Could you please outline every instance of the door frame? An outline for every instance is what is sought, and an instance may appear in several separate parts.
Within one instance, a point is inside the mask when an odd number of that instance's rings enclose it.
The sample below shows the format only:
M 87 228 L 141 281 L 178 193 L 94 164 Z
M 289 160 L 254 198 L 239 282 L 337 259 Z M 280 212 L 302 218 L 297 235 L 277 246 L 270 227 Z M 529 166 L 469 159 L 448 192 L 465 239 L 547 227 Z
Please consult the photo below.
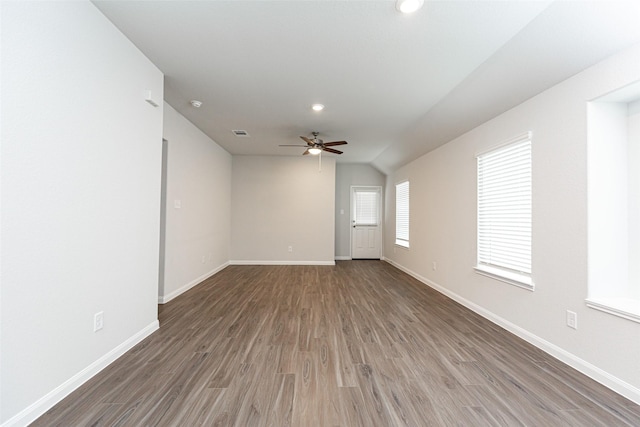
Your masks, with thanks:
M 354 189 L 375 189 L 379 192 L 378 205 L 378 219 L 379 217 L 378 235 L 380 246 L 379 259 L 382 260 L 383 256 L 383 244 L 382 240 L 383 232 L 383 223 L 384 225 L 383 216 L 383 187 L 379 185 L 351 185 L 350 188 L 349 198 L 350 202 L 349 219 L 349 253 L 352 260 L 353 258 L 353 234 L 354 212 Z
M 167 211 L 166 207 L 167 195 L 167 185 L 168 147 L 169 141 L 162 137 L 161 179 L 160 210 L 159 262 L 158 279 L 158 303 L 164 303 L 163 299 L 165 294 L 165 276 L 166 254 L 166 219 Z

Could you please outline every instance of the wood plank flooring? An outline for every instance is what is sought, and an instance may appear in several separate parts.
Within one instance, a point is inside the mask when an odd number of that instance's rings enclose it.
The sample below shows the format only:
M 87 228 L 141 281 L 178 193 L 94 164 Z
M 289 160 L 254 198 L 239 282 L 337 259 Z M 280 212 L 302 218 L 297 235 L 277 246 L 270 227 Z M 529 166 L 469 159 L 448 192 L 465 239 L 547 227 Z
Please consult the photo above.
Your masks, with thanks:
M 161 328 L 37 420 L 32 426 L 481 426 L 640 426 L 640 407 L 591 380 L 386 263 L 378 261 L 344 261 L 332 266 L 231 266 L 159 309 Z

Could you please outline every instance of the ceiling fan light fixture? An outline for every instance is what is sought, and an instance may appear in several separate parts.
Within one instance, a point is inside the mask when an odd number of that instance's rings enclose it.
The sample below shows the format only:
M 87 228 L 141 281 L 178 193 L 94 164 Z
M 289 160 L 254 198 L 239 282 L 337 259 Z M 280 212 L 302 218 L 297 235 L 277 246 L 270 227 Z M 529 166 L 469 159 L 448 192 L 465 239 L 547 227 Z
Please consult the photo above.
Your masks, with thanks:
M 396 5 L 396 9 L 401 12 L 407 14 L 412 13 L 420 9 L 424 4 L 424 0 L 397 0 Z
M 317 112 L 321 111 L 326 107 L 322 104 L 319 104 L 317 103 L 312 105 L 312 109 Z
M 314 147 L 308 149 L 309 154 L 313 155 L 317 155 L 321 153 L 322 150 L 320 148 Z

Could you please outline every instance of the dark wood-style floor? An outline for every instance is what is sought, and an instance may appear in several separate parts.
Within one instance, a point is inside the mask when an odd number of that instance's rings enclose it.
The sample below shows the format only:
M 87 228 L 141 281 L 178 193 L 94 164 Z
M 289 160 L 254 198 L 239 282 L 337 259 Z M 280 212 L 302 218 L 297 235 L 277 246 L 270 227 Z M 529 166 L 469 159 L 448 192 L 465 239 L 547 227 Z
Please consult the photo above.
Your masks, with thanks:
M 44 426 L 405 426 L 640 426 L 640 407 L 616 394 L 389 265 L 378 261 L 343 261 L 331 266 L 231 266 L 160 308 L 160 329 L 38 419 L 33 425 Z

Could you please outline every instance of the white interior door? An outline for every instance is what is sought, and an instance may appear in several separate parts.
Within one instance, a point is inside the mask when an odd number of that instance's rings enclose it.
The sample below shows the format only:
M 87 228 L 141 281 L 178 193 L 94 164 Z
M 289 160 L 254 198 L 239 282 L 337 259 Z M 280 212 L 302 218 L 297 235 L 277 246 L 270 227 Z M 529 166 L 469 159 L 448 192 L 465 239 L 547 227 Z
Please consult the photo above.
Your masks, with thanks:
M 351 255 L 352 259 L 380 259 L 381 255 L 381 195 L 382 191 L 381 187 L 361 186 L 353 186 L 351 189 L 351 223 L 352 227 L 351 238 Z

